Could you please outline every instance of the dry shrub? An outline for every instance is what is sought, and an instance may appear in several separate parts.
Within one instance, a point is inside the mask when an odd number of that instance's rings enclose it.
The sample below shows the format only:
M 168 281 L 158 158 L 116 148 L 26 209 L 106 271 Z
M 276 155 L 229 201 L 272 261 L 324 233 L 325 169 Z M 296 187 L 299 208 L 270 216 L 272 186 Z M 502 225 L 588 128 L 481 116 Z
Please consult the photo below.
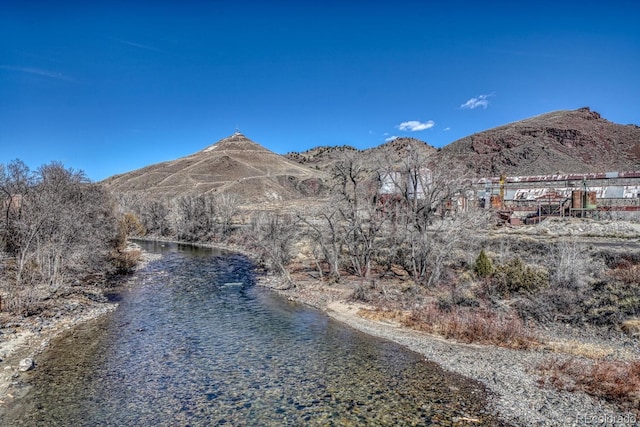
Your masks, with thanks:
M 136 249 L 137 250 L 116 250 L 112 252 L 111 259 L 112 263 L 116 269 L 117 273 L 124 273 L 129 272 L 137 265 L 140 260 L 142 254 L 141 251 Z
M 640 360 L 632 362 L 597 360 L 599 361 L 586 361 L 574 359 L 563 361 L 555 360 L 545 362 L 543 366 L 538 367 L 543 371 L 547 371 L 547 377 L 539 380 L 540 384 L 553 386 L 558 389 L 572 391 L 582 391 L 596 397 L 605 399 L 618 405 L 622 408 L 640 415 Z
M 2 298 L 2 309 L 10 313 L 24 315 L 37 314 L 40 310 L 39 304 L 41 301 L 36 294 L 34 287 L 30 286 L 20 289 L 12 289 Z
M 369 287 L 361 283 L 357 283 L 350 298 L 352 300 L 358 302 L 371 302 L 371 296 L 369 291 Z
M 640 253 L 631 253 L 627 252 L 623 253 L 613 251 L 603 250 L 596 254 L 597 257 L 603 260 L 608 268 L 613 269 L 623 267 L 621 268 L 627 267 L 631 265 L 636 265 L 640 264 Z
M 360 308 L 357 313 L 360 317 L 371 320 L 384 322 L 397 323 L 404 324 L 408 318 L 411 314 L 409 312 L 397 310 L 387 310 L 376 308 L 374 309 Z
M 617 326 L 625 319 L 631 317 L 636 317 L 640 315 L 640 286 L 613 280 L 605 280 L 594 283 L 593 290 L 585 302 L 585 317 L 588 322 L 598 325 L 604 325 Z
M 498 294 L 505 298 L 509 298 L 514 294 L 518 293 L 527 294 L 533 294 L 540 289 L 548 287 L 549 282 L 548 273 L 541 269 L 532 267 L 524 263 L 520 257 L 515 257 L 504 264 L 496 266 L 493 275 L 492 284 Z
M 440 335 L 444 337 L 467 343 L 474 343 L 491 344 L 509 348 L 526 349 L 539 343 L 534 334 L 528 330 L 521 319 L 514 315 L 508 315 L 496 314 L 488 310 L 465 307 L 454 307 L 449 310 L 443 310 L 433 303 L 415 311 L 405 319 L 404 324 L 409 327 Z
M 640 336 L 640 319 L 635 318 L 625 320 L 621 324 L 621 328 L 624 333 L 632 337 L 636 337 Z
M 610 276 L 623 283 L 627 285 L 640 285 L 640 264 L 633 265 L 629 263 L 621 263 L 614 269 L 609 272 Z
M 127 236 L 143 236 L 147 233 L 143 225 L 135 214 L 128 212 L 123 215 L 119 222 L 119 226 L 125 234 Z

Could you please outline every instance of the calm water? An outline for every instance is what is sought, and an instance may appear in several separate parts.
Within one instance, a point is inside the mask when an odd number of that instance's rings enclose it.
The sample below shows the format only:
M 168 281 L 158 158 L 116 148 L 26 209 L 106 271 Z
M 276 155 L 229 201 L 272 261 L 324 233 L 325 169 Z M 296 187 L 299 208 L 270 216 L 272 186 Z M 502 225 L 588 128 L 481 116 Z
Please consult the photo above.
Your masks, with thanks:
M 300 425 L 447 425 L 463 417 L 478 419 L 473 425 L 496 425 L 495 419 L 484 411 L 485 403 L 483 394 L 478 385 L 445 373 L 418 355 L 392 343 L 372 338 L 331 320 L 321 312 L 290 302 L 254 285 L 250 263 L 241 256 L 173 245 L 147 244 L 147 250 L 163 252 L 163 257 L 135 275 L 121 297 L 120 306 L 114 313 L 79 327 L 55 341 L 49 350 L 38 358 L 38 369 L 24 375 L 29 392 L 6 415 L 4 422 L 9 425 L 117 426 Z

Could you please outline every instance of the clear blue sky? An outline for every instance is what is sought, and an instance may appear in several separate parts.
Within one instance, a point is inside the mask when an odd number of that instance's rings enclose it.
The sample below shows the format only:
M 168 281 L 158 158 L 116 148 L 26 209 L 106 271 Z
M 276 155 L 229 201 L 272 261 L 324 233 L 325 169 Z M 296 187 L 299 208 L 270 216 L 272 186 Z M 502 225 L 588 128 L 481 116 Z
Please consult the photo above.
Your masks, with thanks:
M 640 123 L 640 1 L 515 1 L 501 2 L 413 1 L 245 1 L 69 2 L 4 1 L 0 7 L 0 164 L 19 158 L 33 168 L 53 160 L 86 172 L 93 181 L 196 152 L 239 129 L 251 139 L 276 152 L 302 151 L 318 145 L 351 145 L 361 149 L 375 146 L 394 136 L 412 136 L 439 147 L 470 134 L 546 112 L 588 106 L 616 124 Z

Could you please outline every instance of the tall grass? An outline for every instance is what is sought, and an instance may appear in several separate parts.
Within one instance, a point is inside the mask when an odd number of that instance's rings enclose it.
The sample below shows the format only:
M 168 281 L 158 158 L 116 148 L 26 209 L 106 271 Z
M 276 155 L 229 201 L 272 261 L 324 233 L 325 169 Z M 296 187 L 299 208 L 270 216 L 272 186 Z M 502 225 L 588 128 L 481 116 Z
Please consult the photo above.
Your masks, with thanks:
M 596 397 L 602 398 L 614 403 L 625 409 L 640 415 L 640 359 L 632 362 L 599 360 L 595 361 L 586 361 L 574 359 L 563 361 L 554 360 L 546 363 L 539 368 L 547 372 L 547 376 L 539 381 L 541 385 L 549 385 L 559 389 L 571 391 L 582 391 Z
M 449 310 L 443 310 L 435 303 L 431 303 L 420 309 L 414 311 L 408 316 L 404 318 L 403 322 L 406 326 L 442 336 L 446 338 L 468 343 L 490 344 L 509 348 L 526 349 L 538 343 L 536 336 L 529 330 L 521 319 L 515 315 L 497 314 L 485 309 L 465 307 L 455 307 Z

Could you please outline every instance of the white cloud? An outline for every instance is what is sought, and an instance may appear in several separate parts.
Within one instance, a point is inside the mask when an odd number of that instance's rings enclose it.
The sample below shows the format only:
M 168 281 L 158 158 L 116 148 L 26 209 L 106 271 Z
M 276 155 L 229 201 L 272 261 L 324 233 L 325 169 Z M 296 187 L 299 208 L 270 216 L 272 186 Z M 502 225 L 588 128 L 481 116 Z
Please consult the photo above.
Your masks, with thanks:
M 398 129 L 404 131 L 409 131 L 413 132 L 418 131 L 429 129 L 435 126 L 435 122 L 431 120 L 424 122 L 417 121 L 413 120 L 414 121 L 409 121 L 403 122 L 397 126 Z
M 480 107 L 486 109 L 489 104 L 488 97 L 493 96 L 491 93 L 486 95 L 479 95 L 478 97 L 474 97 L 470 99 L 463 104 L 461 104 L 460 109 L 474 109 Z
M 386 137 L 385 142 L 390 142 L 394 140 L 400 138 L 397 136 L 392 136 L 387 138 Z
M 452 129 L 449 127 L 447 127 L 442 130 L 444 131 L 448 131 Z

